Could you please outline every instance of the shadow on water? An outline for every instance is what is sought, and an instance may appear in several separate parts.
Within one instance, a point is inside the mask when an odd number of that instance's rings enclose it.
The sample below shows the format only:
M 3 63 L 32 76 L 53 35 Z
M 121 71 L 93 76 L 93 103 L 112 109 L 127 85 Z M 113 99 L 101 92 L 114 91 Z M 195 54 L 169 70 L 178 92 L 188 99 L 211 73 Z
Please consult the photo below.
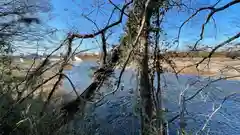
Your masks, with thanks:
M 76 120 L 72 123 L 76 130 L 90 134 L 101 134 L 108 135 L 106 134 L 125 135 L 134 135 L 139 133 L 139 123 L 136 99 L 134 91 L 136 87 L 136 80 L 134 70 L 128 69 L 124 74 L 122 78 L 122 90 L 120 89 L 114 94 L 107 96 L 99 103 L 91 107 L 83 120 Z M 211 84 L 207 87 L 194 98 L 186 103 L 186 110 L 187 132 L 190 133 L 195 133 L 202 128 L 207 119 L 210 115 L 221 103 L 224 97 L 234 92 L 239 92 L 240 81 L 230 81 L 222 80 Z M 199 78 L 195 76 L 188 76 L 180 75 L 178 81 L 173 73 L 164 73 L 161 78 L 164 97 L 163 101 L 165 107 L 168 111 L 165 118 L 169 119 L 175 116 L 179 113 L 179 96 L 180 92 L 187 88 L 188 88 L 185 92 L 185 96 L 189 97 L 194 94 L 198 90 L 206 85 L 210 80 L 207 78 Z M 212 118 L 206 128 L 205 133 L 220 135 L 236 135 L 240 134 L 240 113 L 240 106 L 237 97 L 231 97 L 224 103 L 222 107 Z M 66 72 L 73 82 L 78 90 L 79 94 L 91 83 L 91 75 L 93 74 L 94 68 L 98 65 L 93 61 L 85 61 L 75 65 L 72 69 Z M 169 125 L 170 130 L 170 134 L 176 134 L 176 130 L 178 127 L 178 119 Z M 64 87 L 69 90 L 71 88 L 68 82 L 64 79 Z M 109 91 L 110 87 L 104 86 L 100 91 Z M 118 76 L 120 70 L 116 70 L 115 76 Z M 201 82 L 195 83 L 198 79 Z M 188 85 L 194 83 L 193 86 Z M 90 66 L 92 70 L 89 70 Z

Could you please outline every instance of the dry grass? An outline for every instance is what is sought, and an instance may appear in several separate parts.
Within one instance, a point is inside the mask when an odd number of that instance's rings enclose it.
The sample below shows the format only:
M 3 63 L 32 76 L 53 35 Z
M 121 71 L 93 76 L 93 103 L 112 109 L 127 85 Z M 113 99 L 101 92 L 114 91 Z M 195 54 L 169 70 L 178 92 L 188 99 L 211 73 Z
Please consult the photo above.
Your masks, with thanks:
M 217 58 L 213 58 L 209 61 L 207 60 L 200 64 L 199 65 L 197 69 L 195 63 L 200 62 L 202 58 L 178 58 L 174 59 L 174 61 L 176 65 L 175 70 L 178 71 L 176 72 L 181 71 L 180 74 L 200 75 L 203 76 L 217 76 L 221 75 L 226 76 L 234 76 L 238 75 L 240 76 L 240 73 L 235 69 L 239 69 L 240 67 L 237 65 L 240 65 L 240 61 L 226 58 L 221 58 L 215 57 Z M 164 64 L 164 68 L 169 69 L 171 71 L 173 70 L 166 64 Z M 232 78 L 239 80 L 240 78 L 240 77 L 236 77 L 237 78 Z M 192 65 L 194 66 L 189 66 Z
M 210 70 L 200 70 L 195 67 L 189 67 L 184 69 L 179 73 L 184 74 L 197 75 L 210 76 L 214 76 L 216 73 Z M 180 69 L 177 69 L 178 72 L 181 68 L 178 68 Z

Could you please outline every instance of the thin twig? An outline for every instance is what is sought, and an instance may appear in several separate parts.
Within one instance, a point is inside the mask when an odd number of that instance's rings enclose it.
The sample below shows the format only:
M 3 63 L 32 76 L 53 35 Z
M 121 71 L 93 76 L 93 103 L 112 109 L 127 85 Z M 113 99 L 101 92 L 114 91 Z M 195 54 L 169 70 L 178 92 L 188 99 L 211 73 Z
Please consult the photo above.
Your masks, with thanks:
M 121 12 L 119 20 L 107 26 L 102 29 L 101 29 L 98 31 L 94 33 L 90 34 L 72 34 L 68 35 L 71 37 L 69 38 L 76 38 L 74 37 L 79 38 L 92 38 L 96 36 L 109 29 L 110 28 L 111 28 L 117 25 L 122 22 L 123 17 L 124 13 L 124 12 Z M 124 5 L 122 9 L 122 11 L 123 11 L 134 1 L 132 0 L 131 1 Z
M 208 15 L 206 20 L 204 24 L 202 24 L 202 28 L 201 30 L 200 37 L 195 44 L 193 48 L 194 49 L 196 49 L 197 44 L 203 39 L 203 36 L 205 28 L 206 25 L 215 13 L 222 11 L 234 5 L 239 3 L 240 1 L 240 0 L 234 0 L 218 8 L 215 8 L 215 6 L 221 1 L 217 1 L 214 5 L 207 7 L 200 8 L 194 13 L 186 20 L 182 23 L 179 29 L 177 38 L 178 40 L 178 44 L 179 42 L 179 40 L 182 27 L 194 17 L 200 12 L 205 10 L 209 10 L 211 11 Z

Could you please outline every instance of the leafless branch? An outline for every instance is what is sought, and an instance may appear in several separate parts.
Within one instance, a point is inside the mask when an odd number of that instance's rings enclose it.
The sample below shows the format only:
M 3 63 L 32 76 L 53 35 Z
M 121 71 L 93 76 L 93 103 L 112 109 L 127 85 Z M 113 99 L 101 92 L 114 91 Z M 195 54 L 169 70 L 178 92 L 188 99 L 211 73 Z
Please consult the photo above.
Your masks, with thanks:
M 208 55 L 209 56 L 206 56 L 198 62 L 194 64 L 188 65 L 184 67 L 177 72 L 178 73 L 182 72 L 184 69 L 194 66 L 196 66 L 196 68 L 199 68 L 197 67 L 207 59 L 210 59 L 215 52 L 220 48 L 229 43 L 235 40 L 240 37 L 240 33 L 237 33 L 237 34 L 233 36 L 227 40 L 215 46 Z
M 204 24 L 202 24 L 202 28 L 201 30 L 200 37 L 195 44 L 193 48 L 193 50 L 195 49 L 196 51 L 196 47 L 199 42 L 203 39 L 203 36 L 205 28 L 206 25 L 215 13 L 222 11 L 234 5 L 239 3 L 240 1 L 240 0 L 234 0 L 218 8 L 215 8 L 215 6 L 221 1 L 218 1 L 212 6 L 200 8 L 194 13 L 185 21 L 182 23 L 179 29 L 177 38 L 179 42 L 179 40 L 182 27 L 194 17 L 200 12 L 205 10 L 209 10 L 211 11 L 208 15 L 206 20 Z
M 221 80 L 229 79 L 233 78 L 240 77 L 240 75 L 234 75 L 236 76 L 223 77 L 213 80 L 208 83 L 197 91 L 196 93 L 189 97 L 185 99 L 185 101 L 189 101 L 196 97 L 199 93 L 209 86 L 213 83 L 218 81 Z
M 106 64 L 107 51 L 106 47 L 107 47 L 106 39 L 104 31 L 101 35 L 102 43 L 102 51 L 103 51 L 101 64 L 102 66 Z
M 240 37 L 240 32 L 238 33 L 232 37 L 225 41 L 219 44 L 215 47 L 214 46 L 214 50 L 213 48 L 212 50 L 207 57 L 205 57 L 200 61 L 196 64 L 197 66 L 202 63 L 202 62 L 208 58 L 212 58 L 211 57 L 216 51 L 216 50 L 225 45 L 231 42 Z
M 59 72 L 60 73 L 58 79 L 54 85 L 47 98 L 46 102 L 45 102 L 42 110 L 43 110 L 41 114 L 39 115 L 42 115 L 44 110 L 46 106 L 49 102 L 54 92 L 59 85 L 62 80 L 64 76 L 63 73 L 64 68 L 67 64 L 68 63 L 68 59 L 69 59 L 72 52 L 72 39 L 70 38 L 69 37 L 68 42 L 67 48 L 68 48 L 65 57 L 64 55 L 64 59 L 63 64 L 62 64 L 60 69 Z
M 221 103 L 209 116 L 201 129 L 201 130 L 198 131 L 197 134 L 200 132 L 204 131 L 207 126 L 209 122 L 212 118 L 222 107 L 225 101 L 232 96 L 237 94 L 238 93 L 235 93 L 231 94 L 227 96 L 226 95 Z
M 108 0 L 115 8 L 124 13 L 124 15 L 128 16 L 128 17 L 130 16 L 126 13 L 125 12 L 125 11 L 119 8 L 116 4 L 111 1 L 113 0 Z
M 123 17 L 124 13 L 124 12 L 121 12 L 119 20 L 107 26 L 102 29 L 101 29 L 98 31 L 94 33 L 90 34 L 71 34 L 70 33 L 69 38 L 76 38 L 74 37 L 79 38 L 92 38 L 102 33 L 103 32 L 104 32 L 110 28 L 111 28 L 117 25 L 122 22 Z M 124 5 L 122 9 L 122 11 L 123 11 L 134 1 L 132 0 L 131 1 Z
M 79 95 L 77 91 L 75 86 L 74 85 L 72 81 L 67 75 L 63 74 L 64 77 L 69 81 L 71 86 L 77 97 L 79 97 Z

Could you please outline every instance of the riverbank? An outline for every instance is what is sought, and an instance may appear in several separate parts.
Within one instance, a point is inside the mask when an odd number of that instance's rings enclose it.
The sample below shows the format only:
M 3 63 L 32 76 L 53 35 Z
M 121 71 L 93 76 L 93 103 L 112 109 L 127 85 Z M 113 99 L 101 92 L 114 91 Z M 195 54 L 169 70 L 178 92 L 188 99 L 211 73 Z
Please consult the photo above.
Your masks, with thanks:
M 181 74 L 205 76 L 216 77 L 220 77 L 220 76 L 224 77 L 228 77 L 229 80 L 240 80 L 240 61 L 238 60 L 234 60 L 227 58 L 211 58 L 211 60 L 210 61 L 206 60 L 200 64 L 199 65 L 197 69 L 195 64 L 202 60 L 202 58 L 176 58 L 172 60 L 175 64 L 175 68 L 174 69 L 175 71 L 180 73 Z M 163 66 L 166 69 L 171 72 L 173 72 L 173 70 L 168 64 L 164 63 Z M 231 77 L 236 76 L 233 78 Z
M 41 76 L 35 74 L 31 81 L 37 81 L 34 87 L 41 84 L 45 81 L 48 80 L 48 81 L 41 86 L 36 89 L 34 93 L 33 92 L 34 97 L 42 96 L 40 97 L 45 101 L 50 92 L 51 92 L 54 85 L 58 80 L 58 76 L 55 75 L 58 73 L 60 65 L 58 64 L 54 64 L 54 66 L 50 66 L 53 64 L 49 64 L 45 69 L 50 68 L 44 72 Z M 31 74 L 33 74 L 37 67 L 39 66 L 40 62 L 39 60 L 33 61 L 28 60 L 24 60 L 24 62 L 14 61 L 13 66 L 19 67 L 18 68 L 18 70 L 13 70 L 13 75 L 17 78 L 21 78 L 23 79 Z M 63 88 L 63 81 L 62 79 L 60 83 L 57 87 L 53 94 L 53 97 L 56 98 L 60 97 L 61 95 L 65 94 L 65 90 Z M 20 87 L 20 88 L 24 86 L 25 84 L 25 82 L 23 82 Z M 26 91 L 25 90 L 26 94 L 30 92 L 31 92 L 31 87 L 30 90 L 28 92 Z
M 165 71 L 172 72 L 176 72 L 183 75 L 192 75 L 210 77 L 227 77 L 228 80 L 240 80 L 240 61 L 236 59 L 236 60 L 231 59 L 222 57 L 215 57 L 210 59 L 210 61 L 207 59 L 203 62 L 196 68 L 196 63 L 200 62 L 203 58 L 198 57 L 200 58 L 194 57 L 196 58 L 176 58 L 172 59 L 175 64 L 174 69 L 166 63 L 163 63 L 163 67 Z M 126 69 L 136 67 L 136 65 L 134 64 L 129 64 Z M 66 70 L 71 70 L 72 66 L 73 65 L 68 65 L 66 68 Z M 121 68 L 121 66 L 117 66 L 117 68 Z

